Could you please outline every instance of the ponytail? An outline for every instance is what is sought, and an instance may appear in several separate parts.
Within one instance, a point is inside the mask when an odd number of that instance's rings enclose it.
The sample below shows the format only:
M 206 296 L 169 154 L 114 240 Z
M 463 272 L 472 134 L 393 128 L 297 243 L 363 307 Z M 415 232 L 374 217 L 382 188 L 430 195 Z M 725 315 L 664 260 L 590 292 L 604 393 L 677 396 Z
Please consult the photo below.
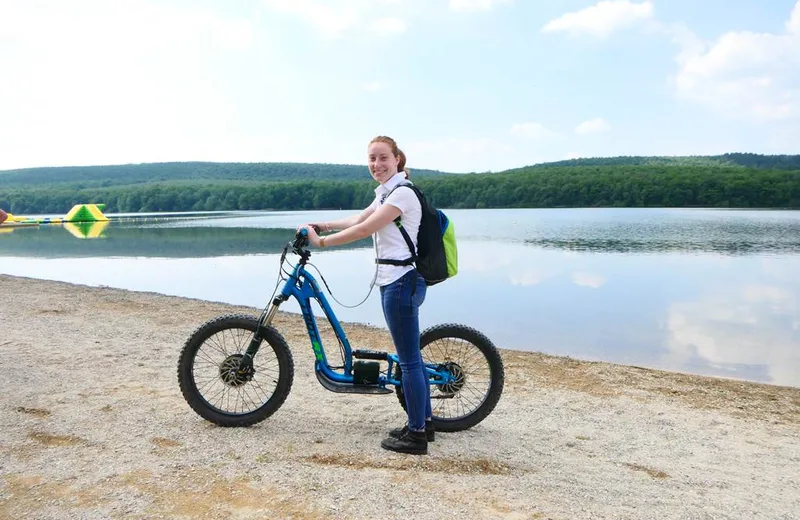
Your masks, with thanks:
M 402 150 L 398 149 L 398 156 L 399 160 L 398 165 L 398 172 L 404 172 L 407 180 L 410 176 L 410 170 L 405 168 L 406 160 L 406 155 Z

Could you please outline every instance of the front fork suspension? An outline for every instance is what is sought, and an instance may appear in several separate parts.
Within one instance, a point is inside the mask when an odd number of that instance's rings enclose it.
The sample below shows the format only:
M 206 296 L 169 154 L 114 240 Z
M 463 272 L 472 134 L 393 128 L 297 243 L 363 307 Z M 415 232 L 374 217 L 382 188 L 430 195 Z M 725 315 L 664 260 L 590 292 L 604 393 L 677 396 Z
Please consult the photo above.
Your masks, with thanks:
M 243 374 L 252 371 L 253 359 L 259 349 L 265 335 L 264 330 L 269 327 L 281 304 L 288 299 L 282 293 L 274 298 L 270 306 L 263 311 L 259 319 L 257 329 L 252 338 L 245 352 L 239 361 L 238 373 Z

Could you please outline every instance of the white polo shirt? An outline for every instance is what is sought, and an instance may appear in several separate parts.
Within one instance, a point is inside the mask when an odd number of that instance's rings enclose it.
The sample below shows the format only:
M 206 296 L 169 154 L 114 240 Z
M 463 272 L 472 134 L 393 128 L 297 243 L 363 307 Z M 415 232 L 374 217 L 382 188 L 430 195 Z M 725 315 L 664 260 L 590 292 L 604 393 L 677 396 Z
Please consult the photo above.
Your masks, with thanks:
M 417 249 L 417 237 L 421 219 L 421 205 L 414 191 L 409 188 L 401 187 L 395 190 L 387 197 L 394 187 L 403 182 L 408 182 L 403 172 L 399 172 L 384 183 L 375 189 L 376 198 L 371 205 L 372 210 L 377 210 L 381 204 L 390 204 L 401 210 L 401 223 Z M 390 223 L 373 234 L 373 238 L 377 251 L 378 258 L 382 259 L 405 260 L 411 256 L 411 252 L 398 227 L 394 222 Z M 388 285 L 398 279 L 407 272 L 414 269 L 414 265 L 400 266 L 378 264 L 376 284 L 380 286 Z

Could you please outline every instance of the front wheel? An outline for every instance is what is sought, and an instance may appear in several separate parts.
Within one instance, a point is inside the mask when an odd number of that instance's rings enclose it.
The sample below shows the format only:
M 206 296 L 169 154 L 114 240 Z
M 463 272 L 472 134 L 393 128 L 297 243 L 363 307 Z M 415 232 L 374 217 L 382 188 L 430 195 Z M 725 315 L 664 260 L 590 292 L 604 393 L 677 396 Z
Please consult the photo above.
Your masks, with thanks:
M 265 333 L 257 353 L 245 370 L 239 370 L 240 362 L 258 327 L 258 320 L 255 316 L 235 315 L 224 315 L 209 321 L 198 328 L 187 340 L 180 355 L 178 366 L 178 379 L 183 396 L 194 411 L 207 420 L 221 426 L 249 426 L 267 418 L 279 408 L 288 396 L 293 380 L 294 370 L 291 352 L 284 338 L 272 326 L 262 329 Z
M 450 432 L 466 430 L 476 425 L 488 416 L 500 399 L 504 384 L 504 371 L 503 362 L 495 346 L 485 335 L 471 327 L 455 324 L 443 324 L 426 329 L 420 336 L 420 346 L 423 363 L 432 364 L 451 373 L 454 377 L 454 381 L 447 385 L 430 385 L 434 427 L 439 431 Z M 395 390 L 402 407 L 406 410 L 406 404 L 402 386 L 398 385 Z M 395 379 L 401 380 L 402 372 L 398 364 L 395 370 Z

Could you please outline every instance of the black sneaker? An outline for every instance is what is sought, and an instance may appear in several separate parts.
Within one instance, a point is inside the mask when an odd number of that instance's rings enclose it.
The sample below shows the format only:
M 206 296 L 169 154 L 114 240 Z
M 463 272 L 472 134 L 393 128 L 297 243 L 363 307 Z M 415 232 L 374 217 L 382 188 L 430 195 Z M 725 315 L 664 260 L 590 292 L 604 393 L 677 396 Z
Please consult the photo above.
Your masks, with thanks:
M 424 432 L 416 432 L 408 430 L 398 438 L 392 437 L 388 437 L 381 442 L 381 447 L 391 451 L 416 455 L 423 455 L 427 454 L 427 448 L 428 442 Z
M 428 442 L 435 442 L 435 428 L 431 420 L 425 420 L 425 431 L 426 437 Z M 396 428 L 389 431 L 389 436 L 397 439 L 409 431 L 407 424 L 403 428 Z

